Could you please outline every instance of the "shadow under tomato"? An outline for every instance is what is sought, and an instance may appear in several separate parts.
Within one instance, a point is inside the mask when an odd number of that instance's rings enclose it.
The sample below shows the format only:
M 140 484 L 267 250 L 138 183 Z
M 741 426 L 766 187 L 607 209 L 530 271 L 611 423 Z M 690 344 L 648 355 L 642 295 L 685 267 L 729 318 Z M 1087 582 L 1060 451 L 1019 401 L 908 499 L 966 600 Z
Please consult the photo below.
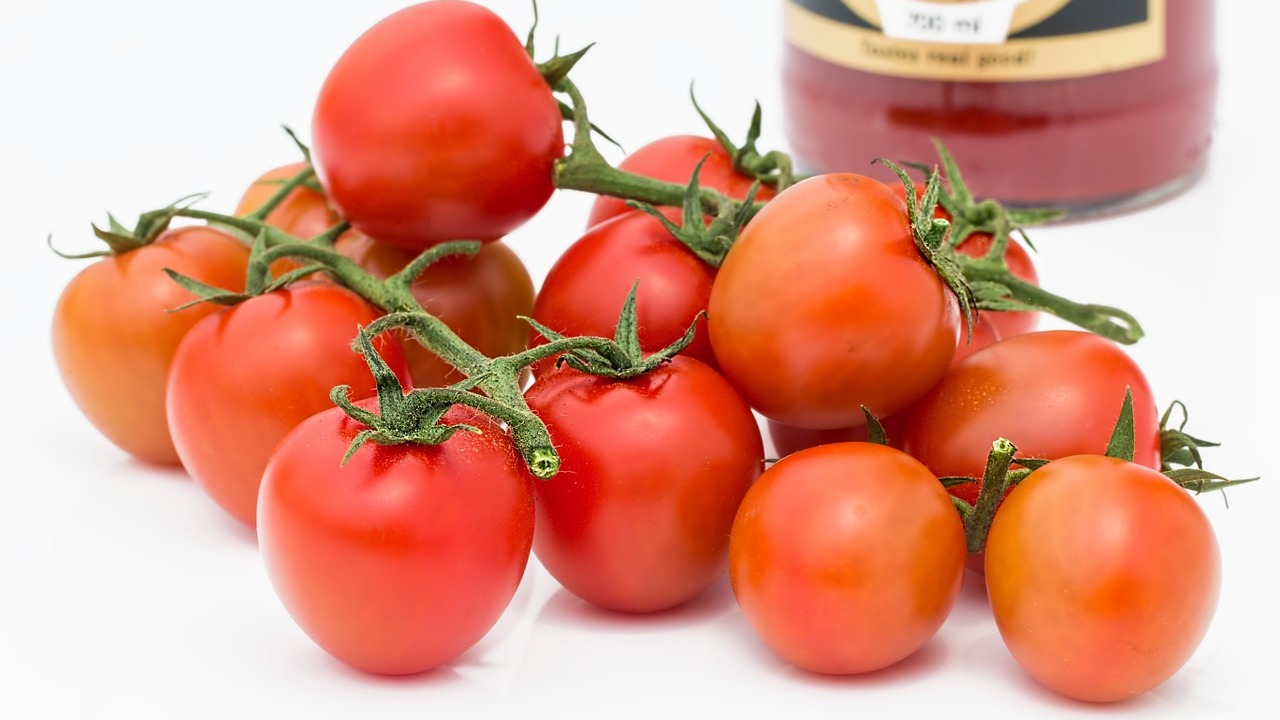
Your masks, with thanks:
M 537 624 L 560 625 L 573 625 L 625 632 L 646 632 L 654 629 L 677 628 L 711 622 L 736 608 L 727 576 L 723 576 L 707 589 L 687 602 L 667 610 L 648 613 L 631 613 L 604 609 L 579 598 L 562 587 L 557 590 L 543 607 L 537 619 Z

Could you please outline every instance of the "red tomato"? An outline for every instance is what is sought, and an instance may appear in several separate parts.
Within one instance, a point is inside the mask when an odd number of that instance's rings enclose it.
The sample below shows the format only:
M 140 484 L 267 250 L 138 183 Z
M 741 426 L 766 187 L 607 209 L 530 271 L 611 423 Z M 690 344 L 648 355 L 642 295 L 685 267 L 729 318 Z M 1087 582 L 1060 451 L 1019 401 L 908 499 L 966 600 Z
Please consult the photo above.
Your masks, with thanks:
M 534 287 L 528 272 L 516 254 L 503 242 L 486 243 L 474 257 L 451 256 L 434 263 L 418 277 L 411 290 L 415 298 L 428 311 L 443 321 L 466 342 L 488 356 L 495 357 L 516 353 L 528 347 L 529 327 L 520 317 L 533 315 Z M 350 233 L 338 241 L 336 250 L 358 263 L 374 276 L 384 279 L 404 268 L 418 253 L 378 243 L 359 233 Z M 415 387 L 439 387 L 459 381 L 463 375 L 415 341 L 406 343 L 405 350 Z
M 353 292 L 330 283 L 302 284 L 253 298 L 210 317 L 193 327 L 176 352 L 167 388 L 167 412 L 179 458 L 192 477 L 224 510 L 253 528 L 259 485 L 271 451 L 289 431 L 311 415 L 332 407 L 328 392 L 336 385 L 351 385 L 354 398 L 368 397 L 375 393 L 374 381 L 363 358 L 350 348 L 359 327 L 371 324 L 381 313 Z M 374 346 L 407 386 L 409 374 L 399 342 L 385 335 L 377 339 Z
M 172 313 L 165 312 L 191 301 L 193 297 L 161 271 L 166 267 L 205 283 L 237 291 L 243 291 L 249 251 L 242 243 L 222 232 L 205 227 L 184 227 L 168 231 L 148 245 L 124 254 L 105 257 L 76 274 L 64 290 L 54 311 L 52 334 L 54 356 L 64 382 L 77 405 L 95 427 L 115 445 L 145 462 L 175 465 L 178 461 L 165 414 L 165 385 L 175 351 L 190 328 L 219 308 L 206 303 Z
M 710 299 L 708 320 L 711 341 L 720 367 L 751 404 L 765 416 L 788 425 L 818 429 L 856 426 L 862 422 L 864 405 L 879 417 L 891 416 L 925 393 L 943 374 L 955 352 L 961 317 L 954 296 L 916 249 L 902 204 L 889 188 L 875 180 L 852 174 L 832 174 L 804 180 L 773 199 L 746 227 L 721 266 Z
M 294 189 L 265 218 L 266 223 L 295 237 L 306 239 L 319 235 L 338 223 L 341 219 L 329 206 L 327 199 L 323 194 L 305 186 Z M 304 161 L 272 169 L 260 176 L 246 191 L 239 202 L 235 212 L 237 216 L 249 215 L 265 204 L 280 189 L 282 184 L 298 174 L 305 166 Z
M 259 504 L 259 541 L 269 579 L 291 616 L 315 642 L 340 660 L 364 671 L 386 674 L 418 673 L 440 666 L 472 646 L 490 629 L 511 601 L 529 557 L 534 517 L 531 479 L 508 437 L 493 423 L 469 410 L 452 409 L 444 421 L 481 427 L 481 435 L 460 431 L 440 445 L 363 446 L 343 465 L 342 458 L 352 440 L 365 426 L 349 417 L 338 407 L 304 420 L 275 450 L 265 472 Z M 376 410 L 376 400 L 359 403 L 368 410 Z
M 511 29 L 493 12 L 478 5 L 457 0 L 434 0 L 400 10 L 369 29 L 344 52 L 323 83 L 313 117 L 314 160 L 323 186 L 333 205 L 361 232 L 385 242 L 417 250 L 448 239 L 496 240 L 523 223 L 544 205 L 553 191 L 552 166 L 564 149 L 561 114 L 551 91 Z
M 733 525 L 730 546 L 730 575 L 734 592 L 749 624 L 771 650 L 789 662 L 810 671 L 834 674 L 869 672 L 892 665 L 915 652 L 931 638 L 947 617 L 960 589 L 966 555 L 964 531 L 958 514 L 938 480 L 916 461 L 893 448 L 863 443 L 842 443 L 810 449 L 785 458 L 766 471 L 748 493 Z
M 546 424 L 563 463 L 559 475 L 537 485 L 537 517 L 534 550 L 545 567 L 570 592 L 603 608 L 645 613 L 675 606 L 699 594 L 724 572 L 729 530 L 741 499 L 761 469 L 763 450 L 759 432 L 749 408 L 719 374 L 694 359 L 678 357 L 645 376 L 625 381 L 612 381 L 564 367 L 542 374 L 525 394 L 531 408 Z
M 592 228 L 561 255 L 544 280 L 532 316 L 551 329 L 570 336 L 592 335 L 612 338 L 621 307 L 638 279 L 637 305 L 641 346 L 648 352 L 660 350 L 683 336 L 700 311 L 705 313 L 716 272 L 669 233 L 657 219 L 642 212 L 631 211 Z M 715 367 L 715 359 L 706 330 L 705 320 L 700 320 L 697 337 L 683 353 Z M 679 211 L 663 210 L 674 221 L 679 222 Z M 534 332 L 534 344 L 544 344 L 546 340 Z
M 719 142 L 711 138 L 696 136 L 669 136 L 647 144 L 625 158 L 618 166 L 621 170 L 655 179 L 687 186 L 699 162 L 706 158 L 699 176 L 700 186 L 717 190 L 737 199 L 745 198 L 755 180 L 734 170 L 732 158 Z M 608 219 L 630 211 L 623 199 L 600 195 L 594 202 L 587 223 L 588 229 Z M 756 199 L 768 200 L 776 194 L 775 188 L 762 184 Z
M 1039 313 L 1030 311 L 988 311 L 981 316 L 994 327 L 1000 337 L 1007 338 L 1034 331 L 1039 321 Z M 1020 242 L 1011 240 L 1006 247 L 1004 258 L 1010 273 L 1016 277 L 1034 285 L 1039 285 L 1038 274 L 1030 255 Z M 990 250 L 993 239 L 989 233 L 975 233 L 967 238 L 958 248 L 959 252 L 972 258 L 981 258 Z M 935 208 L 934 217 L 951 220 L 950 214 L 940 204 Z M 905 199 L 905 185 L 897 184 L 894 189 L 899 198 Z M 920 184 L 916 186 L 917 198 L 923 197 L 925 186 Z
M 1076 456 L 1055 461 L 1033 473 L 1011 493 L 994 519 L 986 545 L 986 578 L 991 607 L 1004 642 L 1020 665 L 1037 680 L 1065 696 L 1092 702 L 1117 701 L 1145 692 L 1174 674 L 1191 656 L 1207 630 L 1217 602 L 1220 571 L 1219 549 L 1207 518 L 1189 494 L 1155 470 L 1101 456 Z
M 1051 331 L 1022 335 L 996 343 L 955 365 L 930 392 L 902 417 L 904 449 L 940 476 L 982 477 L 991 443 L 1000 436 L 1014 442 L 1022 456 L 1048 459 L 1105 452 L 1121 409 L 1127 387 L 1133 390 L 1137 463 L 1159 469 L 1161 462 L 1158 415 L 1149 385 L 1138 366 L 1114 343 L 1091 333 L 1076 331 Z M 977 486 L 952 488 L 957 497 L 976 499 Z

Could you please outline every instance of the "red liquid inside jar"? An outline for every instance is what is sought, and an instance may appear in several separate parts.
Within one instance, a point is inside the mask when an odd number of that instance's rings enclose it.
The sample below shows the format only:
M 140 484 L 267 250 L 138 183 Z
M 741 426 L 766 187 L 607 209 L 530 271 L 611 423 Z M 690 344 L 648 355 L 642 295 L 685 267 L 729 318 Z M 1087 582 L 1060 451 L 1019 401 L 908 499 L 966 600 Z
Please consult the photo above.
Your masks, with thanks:
M 784 68 L 788 134 L 799 165 L 809 171 L 868 170 L 868 162 L 877 157 L 920 162 L 937 162 L 930 138 L 939 137 L 955 155 L 973 192 L 1017 206 L 1065 207 L 1074 217 L 1126 209 L 1165 198 L 1192 183 L 1207 162 L 1218 74 L 1214 51 L 1213 0 L 1166 0 L 1164 56 L 1157 61 L 1124 70 L 1063 79 L 994 82 L 918 79 L 867 72 L 820 59 L 789 41 Z

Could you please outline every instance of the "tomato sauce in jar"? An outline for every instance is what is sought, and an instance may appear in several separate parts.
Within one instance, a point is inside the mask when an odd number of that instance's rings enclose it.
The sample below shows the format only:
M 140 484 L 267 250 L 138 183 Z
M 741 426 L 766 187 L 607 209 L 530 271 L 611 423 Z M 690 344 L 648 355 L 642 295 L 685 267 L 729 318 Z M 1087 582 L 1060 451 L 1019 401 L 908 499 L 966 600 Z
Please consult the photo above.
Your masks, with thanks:
M 808 171 L 865 170 L 876 157 L 934 163 L 933 136 L 942 140 L 958 159 L 970 187 L 980 196 L 995 197 L 1014 206 L 1062 206 L 1074 217 L 1124 210 L 1158 201 L 1190 185 L 1206 165 L 1217 84 L 1213 0 L 786 0 L 787 45 L 784 71 L 788 134 L 799 165 Z

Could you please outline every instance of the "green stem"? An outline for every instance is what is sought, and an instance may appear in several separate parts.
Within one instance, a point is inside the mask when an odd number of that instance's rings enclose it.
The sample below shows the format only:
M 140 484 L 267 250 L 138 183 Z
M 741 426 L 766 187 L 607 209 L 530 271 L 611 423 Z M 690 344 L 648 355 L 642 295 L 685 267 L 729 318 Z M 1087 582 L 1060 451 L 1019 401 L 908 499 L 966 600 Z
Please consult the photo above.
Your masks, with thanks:
M 1028 309 L 1046 312 L 1121 344 L 1134 344 L 1145 335 L 1140 323 L 1129 313 L 1114 307 L 1092 304 L 1081 304 L 1053 294 L 1036 285 L 1027 282 L 1011 274 L 1002 261 L 998 262 L 985 258 L 976 259 L 957 253 L 956 258 L 962 269 L 966 280 L 972 285 L 987 283 L 1001 286 L 1008 292 L 1003 296 Z M 1000 298 L 981 297 L 981 292 L 978 303 L 979 309 L 996 310 L 1016 309 L 1003 306 Z
M 559 468 L 560 461 L 542 422 L 531 412 L 474 392 L 445 388 L 429 390 L 433 401 L 440 400 L 477 409 L 505 423 L 514 441 L 535 477 L 548 478 L 555 475 Z M 515 374 L 510 379 L 515 382 Z
M 994 442 L 989 455 L 977 501 L 972 510 L 964 519 L 967 546 L 970 553 L 979 553 L 984 549 L 986 538 L 998 507 L 1005 494 L 1008 484 L 1009 469 L 1017 449 L 1009 440 L 1001 438 Z
M 564 79 L 557 87 L 571 98 L 574 118 L 574 139 L 569 153 L 556 162 L 553 178 L 556 187 L 633 200 L 656 205 L 683 206 L 687 186 L 661 181 L 617 169 L 605 160 L 594 144 L 591 125 L 582 95 L 570 80 Z M 731 215 L 736 212 L 743 203 L 712 189 L 702 188 L 699 193 L 705 212 L 716 216 Z M 763 208 L 764 202 L 757 202 L 756 209 Z

